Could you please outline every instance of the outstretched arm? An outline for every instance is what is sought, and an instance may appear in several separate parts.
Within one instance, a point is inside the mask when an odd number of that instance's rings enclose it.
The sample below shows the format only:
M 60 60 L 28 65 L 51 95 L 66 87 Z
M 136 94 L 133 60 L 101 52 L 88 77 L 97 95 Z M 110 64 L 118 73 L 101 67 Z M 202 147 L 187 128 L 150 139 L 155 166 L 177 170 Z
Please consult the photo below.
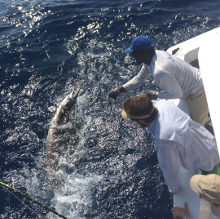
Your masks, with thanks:
M 150 74 L 148 68 L 144 63 L 139 73 L 128 82 L 122 86 L 118 88 L 112 89 L 107 95 L 107 99 L 111 98 L 115 100 L 116 100 L 119 95 L 121 95 L 121 93 L 128 91 L 133 90 L 142 85 L 146 80 L 149 76 Z
M 146 65 L 144 63 L 139 73 L 129 81 L 125 84 L 123 86 L 126 91 L 128 91 L 136 89 L 136 88 L 141 86 L 147 79 L 150 75 L 149 69 L 147 68 L 150 68 Z

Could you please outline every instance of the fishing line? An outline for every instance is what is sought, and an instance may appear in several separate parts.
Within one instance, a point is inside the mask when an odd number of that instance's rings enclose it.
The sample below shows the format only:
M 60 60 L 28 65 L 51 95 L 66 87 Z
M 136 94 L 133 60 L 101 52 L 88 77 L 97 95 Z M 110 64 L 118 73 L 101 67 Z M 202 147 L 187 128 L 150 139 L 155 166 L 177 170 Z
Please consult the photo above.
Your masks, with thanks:
M 45 209 L 48 210 L 53 213 L 57 215 L 62 218 L 67 219 L 69 218 L 67 217 L 62 214 L 61 214 L 54 209 L 56 208 L 53 208 L 42 203 L 31 197 L 26 193 L 24 193 L 7 185 L 8 184 L 4 184 L 3 182 L 0 182 L 0 185 L 15 193 L 20 195 L 25 198 L 39 205 Z M 21 202 L 23 203 L 22 200 Z
M 17 199 L 23 204 L 31 211 L 35 214 L 36 214 L 38 218 L 40 218 L 35 211 L 30 208 L 20 199 L 14 194 L 9 190 L 7 190 L 7 191 Z M 7 188 L 3 187 L 4 190 L 6 190 L 6 189 Z

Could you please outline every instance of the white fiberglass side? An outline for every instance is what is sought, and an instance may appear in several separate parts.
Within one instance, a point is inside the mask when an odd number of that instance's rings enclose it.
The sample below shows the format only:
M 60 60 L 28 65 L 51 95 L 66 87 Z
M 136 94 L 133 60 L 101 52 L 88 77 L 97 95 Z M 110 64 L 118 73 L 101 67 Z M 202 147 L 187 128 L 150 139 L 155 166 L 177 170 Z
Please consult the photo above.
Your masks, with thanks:
M 218 98 L 218 94 L 217 89 L 220 85 L 220 63 L 219 59 L 220 55 L 217 53 L 220 53 L 220 28 L 218 28 L 203 34 L 179 44 L 172 47 L 167 50 L 168 52 L 189 63 L 195 67 L 200 68 L 206 93 L 207 98 L 212 121 L 218 146 L 220 152 L 220 104 L 217 102 Z M 183 168 L 181 169 L 182 176 L 182 186 L 179 192 L 173 196 L 174 207 L 175 206 L 183 208 L 186 201 L 188 206 L 192 219 L 213 219 L 217 216 L 212 215 L 210 203 L 200 199 L 190 188 L 190 181 L 192 174 L 188 171 Z M 185 101 L 183 100 L 176 99 L 172 101 L 176 105 L 189 115 L 189 112 Z M 204 42 L 208 40 L 209 44 L 204 46 Z
M 206 45 L 202 45 L 199 52 L 199 63 L 201 70 L 203 81 L 204 86 L 208 103 L 210 114 L 214 130 L 219 152 L 220 152 L 220 112 L 219 93 L 218 89 L 220 85 L 220 28 L 217 28 L 209 38 L 208 42 L 210 42 Z

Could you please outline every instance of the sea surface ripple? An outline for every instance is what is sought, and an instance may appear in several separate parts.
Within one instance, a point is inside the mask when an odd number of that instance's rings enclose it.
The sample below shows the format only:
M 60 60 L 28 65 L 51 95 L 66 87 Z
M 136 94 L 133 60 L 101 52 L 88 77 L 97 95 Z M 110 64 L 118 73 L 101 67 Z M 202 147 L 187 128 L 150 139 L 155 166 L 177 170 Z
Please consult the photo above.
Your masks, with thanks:
M 170 1 L 162 0 L 134 0 L 108 1 L 80 0 L 48 1 L 34 0 L 17 1 L 1 0 L 0 5 L 0 89 L 1 96 L 0 113 L 1 118 L 0 125 L 0 181 L 26 193 L 49 206 L 55 207 L 57 211 L 71 218 L 98 218 L 126 218 L 166 219 L 171 218 L 172 197 L 169 193 L 157 161 L 153 138 L 147 131 L 130 121 L 124 121 L 121 117 L 121 105 L 126 98 L 139 94 L 144 89 L 160 90 L 151 77 L 143 86 L 133 91 L 122 95 L 115 101 L 105 99 L 109 90 L 122 85 L 138 73 L 140 68 L 130 56 L 123 53 L 133 38 L 139 35 L 146 35 L 152 39 L 156 49 L 165 50 L 174 45 L 217 27 L 220 25 L 220 18 L 219 11 L 220 1 L 194 0 L 174 0 Z M 74 147 L 76 153 L 68 160 L 62 160 L 66 167 L 63 171 L 59 172 L 62 182 L 60 189 L 52 193 L 45 163 L 47 151 L 46 144 L 46 139 L 50 123 L 60 102 L 70 93 L 73 87 L 78 88 L 87 75 L 89 80 L 84 86 L 77 103 L 77 119 L 82 122 L 79 134 L 80 140 Z M 4 188 L 0 188 L 0 218 L 59 218 L 39 206 L 11 193 Z

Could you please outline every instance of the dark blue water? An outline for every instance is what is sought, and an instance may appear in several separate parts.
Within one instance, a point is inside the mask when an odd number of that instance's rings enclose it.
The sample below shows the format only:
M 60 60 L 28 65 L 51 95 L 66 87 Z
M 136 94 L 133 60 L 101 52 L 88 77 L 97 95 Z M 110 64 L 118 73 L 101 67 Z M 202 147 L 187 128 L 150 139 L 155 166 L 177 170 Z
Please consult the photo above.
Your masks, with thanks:
M 147 83 L 136 90 L 121 96 L 117 101 L 106 101 L 106 96 L 109 90 L 123 84 L 136 74 L 140 68 L 130 56 L 125 55 L 123 51 L 128 47 L 133 37 L 141 34 L 149 37 L 153 40 L 156 49 L 166 50 L 171 46 L 220 26 L 219 1 L 195 0 L 155 1 L 125 0 L 113 1 L 84 0 L 46 1 L 34 0 L 18 1 L 0 0 L 0 89 L 1 97 L 0 114 L 1 118 L 0 127 L 0 142 L 1 147 L 0 156 L 0 181 L 27 193 L 42 202 L 55 208 L 60 212 L 71 218 L 128 218 L 167 219 L 171 218 L 172 197 L 168 192 L 155 155 L 153 137 L 130 121 L 123 121 L 120 115 L 122 102 L 128 97 L 138 94 L 144 89 L 159 89 L 152 79 Z M 87 74 L 89 79 L 80 95 L 77 107 L 77 117 L 84 121 L 79 133 L 80 139 L 77 145 L 73 145 L 75 152 L 71 162 L 62 161 L 69 167 L 59 173 L 62 179 L 62 187 L 53 194 L 51 191 L 48 173 L 44 164 L 47 152 L 46 139 L 50 122 L 59 104 L 75 85 L 77 89 Z M 2 187 L 0 190 L 0 218 L 58 218 L 40 207 L 21 197 L 17 198 Z

